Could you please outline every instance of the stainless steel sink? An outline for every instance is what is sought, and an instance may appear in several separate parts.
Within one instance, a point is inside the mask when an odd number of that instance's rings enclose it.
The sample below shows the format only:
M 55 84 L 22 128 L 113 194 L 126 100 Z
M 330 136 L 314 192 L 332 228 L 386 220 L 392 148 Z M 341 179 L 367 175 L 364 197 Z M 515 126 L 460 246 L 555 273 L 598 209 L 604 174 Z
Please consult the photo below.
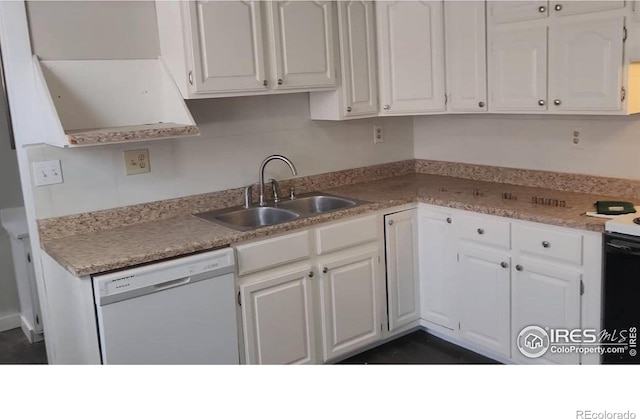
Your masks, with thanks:
M 272 225 L 292 220 L 301 217 L 298 213 L 284 209 L 271 207 L 256 207 L 252 208 L 230 210 L 220 210 L 197 214 L 195 215 L 209 221 L 219 222 L 240 230 L 248 230 L 260 227 Z
M 278 208 L 282 208 L 308 214 L 315 214 L 327 212 L 356 206 L 358 204 L 354 201 L 349 199 L 339 197 L 324 195 L 314 195 L 277 203 Z

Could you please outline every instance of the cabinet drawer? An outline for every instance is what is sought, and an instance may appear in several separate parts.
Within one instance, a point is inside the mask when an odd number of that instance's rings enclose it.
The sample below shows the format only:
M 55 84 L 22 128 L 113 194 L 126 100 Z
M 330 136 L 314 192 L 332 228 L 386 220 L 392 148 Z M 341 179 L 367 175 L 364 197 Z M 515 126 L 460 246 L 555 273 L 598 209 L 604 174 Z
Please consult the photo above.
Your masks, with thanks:
M 530 253 L 550 258 L 554 258 L 571 263 L 581 265 L 582 263 L 583 235 L 577 234 L 545 228 L 514 224 L 514 247 L 521 251 Z
M 342 222 L 317 229 L 317 249 L 319 255 L 360 244 L 376 240 L 378 228 L 378 216 L 375 215 L 348 221 Z
M 453 217 L 453 222 L 456 230 L 459 237 L 481 243 L 506 249 L 510 249 L 510 222 L 480 217 L 462 215 L 458 215 Z
M 292 234 L 240 245 L 236 247 L 237 255 L 238 269 L 239 275 L 244 275 L 253 272 L 304 259 L 309 258 L 310 254 L 309 237 L 309 230 Z

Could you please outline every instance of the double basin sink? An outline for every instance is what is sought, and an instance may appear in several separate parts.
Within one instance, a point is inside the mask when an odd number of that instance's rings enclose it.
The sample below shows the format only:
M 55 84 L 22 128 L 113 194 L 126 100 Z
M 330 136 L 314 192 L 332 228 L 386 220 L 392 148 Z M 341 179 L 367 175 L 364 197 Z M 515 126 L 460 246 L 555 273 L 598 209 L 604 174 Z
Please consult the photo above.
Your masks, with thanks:
M 198 217 L 241 231 L 245 231 L 321 214 L 334 211 L 354 207 L 368 202 L 322 193 L 309 193 L 293 199 L 288 199 L 262 207 L 240 208 L 236 207 L 195 214 Z

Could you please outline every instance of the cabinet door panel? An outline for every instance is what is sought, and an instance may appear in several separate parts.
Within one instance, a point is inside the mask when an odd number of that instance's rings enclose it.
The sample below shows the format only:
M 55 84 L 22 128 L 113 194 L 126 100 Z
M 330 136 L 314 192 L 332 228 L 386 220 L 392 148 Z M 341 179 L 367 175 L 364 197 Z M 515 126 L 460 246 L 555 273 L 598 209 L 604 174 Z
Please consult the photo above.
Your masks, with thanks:
M 374 6 L 372 1 L 345 1 L 338 3 L 340 24 L 341 52 L 343 71 L 343 89 L 345 108 L 345 116 L 364 115 L 377 112 L 377 85 L 375 47 Z
M 623 53 L 623 39 L 624 17 L 617 17 L 600 20 L 591 20 L 551 26 L 550 31 L 550 51 L 549 74 L 549 99 L 554 101 L 552 108 L 559 111 L 592 110 L 620 110 L 622 106 L 621 98 Z M 560 101 L 559 105 L 555 104 L 556 99 Z
M 463 339 L 505 356 L 509 358 L 511 349 L 510 336 L 510 259 L 508 255 L 481 250 L 470 245 L 463 245 L 460 249 L 460 266 L 458 282 L 460 286 L 459 293 L 459 301 L 460 329 Z
M 491 82 L 490 86 L 492 99 L 490 105 L 495 111 L 543 111 L 547 109 L 546 101 L 547 95 L 547 27 L 539 27 L 533 29 L 501 32 L 492 34 L 490 42 L 491 55 L 490 64 Z
M 548 266 L 539 262 L 523 258 L 517 261 L 523 267 L 523 271 L 514 271 L 512 282 L 512 335 L 514 340 L 513 357 L 520 362 L 536 363 L 579 364 L 579 354 L 556 354 L 549 351 L 540 358 L 527 358 L 519 352 L 517 339 L 518 335 L 525 327 L 534 325 L 543 328 L 559 328 L 574 329 L 580 327 L 580 313 L 581 307 L 580 286 L 581 274 L 574 271 Z
M 194 68 L 193 84 L 195 92 L 217 92 L 260 91 L 265 90 L 264 48 L 262 30 L 260 4 L 256 1 L 197 1 L 190 4 L 191 35 L 193 48 Z
M 553 15 L 561 16 L 602 11 L 623 8 L 624 6 L 624 1 L 617 1 L 611 0 L 609 1 L 556 1 L 551 3 L 551 7 Z M 562 8 L 559 10 L 555 10 L 558 5 Z
M 548 1 L 492 1 L 488 3 L 489 17 L 493 23 L 504 23 L 537 19 L 546 18 L 548 15 Z
M 324 342 L 324 360 L 326 361 L 376 341 L 381 338 L 381 328 L 379 298 L 381 294 L 378 261 L 379 252 L 377 248 L 373 248 L 369 251 L 323 263 L 320 267 L 321 272 L 325 267 L 328 271 L 322 274 L 321 299 Z
M 445 2 L 445 44 L 447 91 L 449 98 L 447 105 L 448 109 L 455 112 L 487 112 L 487 80 L 485 6 L 483 2 Z
M 420 233 L 419 246 L 420 293 L 421 303 L 421 318 L 449 329 L 457 328 L 457 320 L 455 316 L 455 275 L 457 251 L 454 245 L 452 225 L 446 221 L 452 217 L 449 213 L 423 209 L 421 208 L 419 214 L 419 229 Z
M 316 363 L 313 318 L 312 287 L 308 275 L 311 267 L 291 272 L 273 275 L 257 282 L 241 285 L 242 308 L 246 359 L 248 364 L 311 364 Z
M 274 58 L 274 73 L 273 88 L 278 89 L 310 88 L 317 87 L 329 87 L 335 85 L 335 63 L 333 45 L 333 3 L 326 1 L 275 1 L 269 5 L 273 30 Z
M 419 113 L 445 110 L 444 97 L 444 72 L 442 2 L 414 1 L 400 1 L 396 2 L 376 2 L 378 29 L 378 47 L 381 65 L 380 69 L 381 103 L 383 114 Z
M 418 244 L 417 237 L 418 233 L 417 216 L 417 210 L 413 209 L 385 216 L 386 257 L 387 265 L 387 287 L 389 322 L 389 330 L 393 331 L 416 320 L 420 317 L 419 278 L 418 273 Z

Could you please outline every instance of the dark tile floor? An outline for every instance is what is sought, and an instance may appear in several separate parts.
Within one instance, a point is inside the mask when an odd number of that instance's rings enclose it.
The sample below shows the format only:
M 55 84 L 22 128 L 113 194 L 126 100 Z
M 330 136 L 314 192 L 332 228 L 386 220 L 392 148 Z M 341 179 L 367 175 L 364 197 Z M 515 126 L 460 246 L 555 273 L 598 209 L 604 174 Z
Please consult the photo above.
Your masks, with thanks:
M 46 364 L 47 361 L 45 345 L 43 341 L 38 343 L 30 344 L 20 328 L 10 330 L 0 333 L 0 364 Z
M 342 361 L 341 364 L 498 364 L 498 362 L 475 353 L 428 334 L 423 331 L 417 331 Z

